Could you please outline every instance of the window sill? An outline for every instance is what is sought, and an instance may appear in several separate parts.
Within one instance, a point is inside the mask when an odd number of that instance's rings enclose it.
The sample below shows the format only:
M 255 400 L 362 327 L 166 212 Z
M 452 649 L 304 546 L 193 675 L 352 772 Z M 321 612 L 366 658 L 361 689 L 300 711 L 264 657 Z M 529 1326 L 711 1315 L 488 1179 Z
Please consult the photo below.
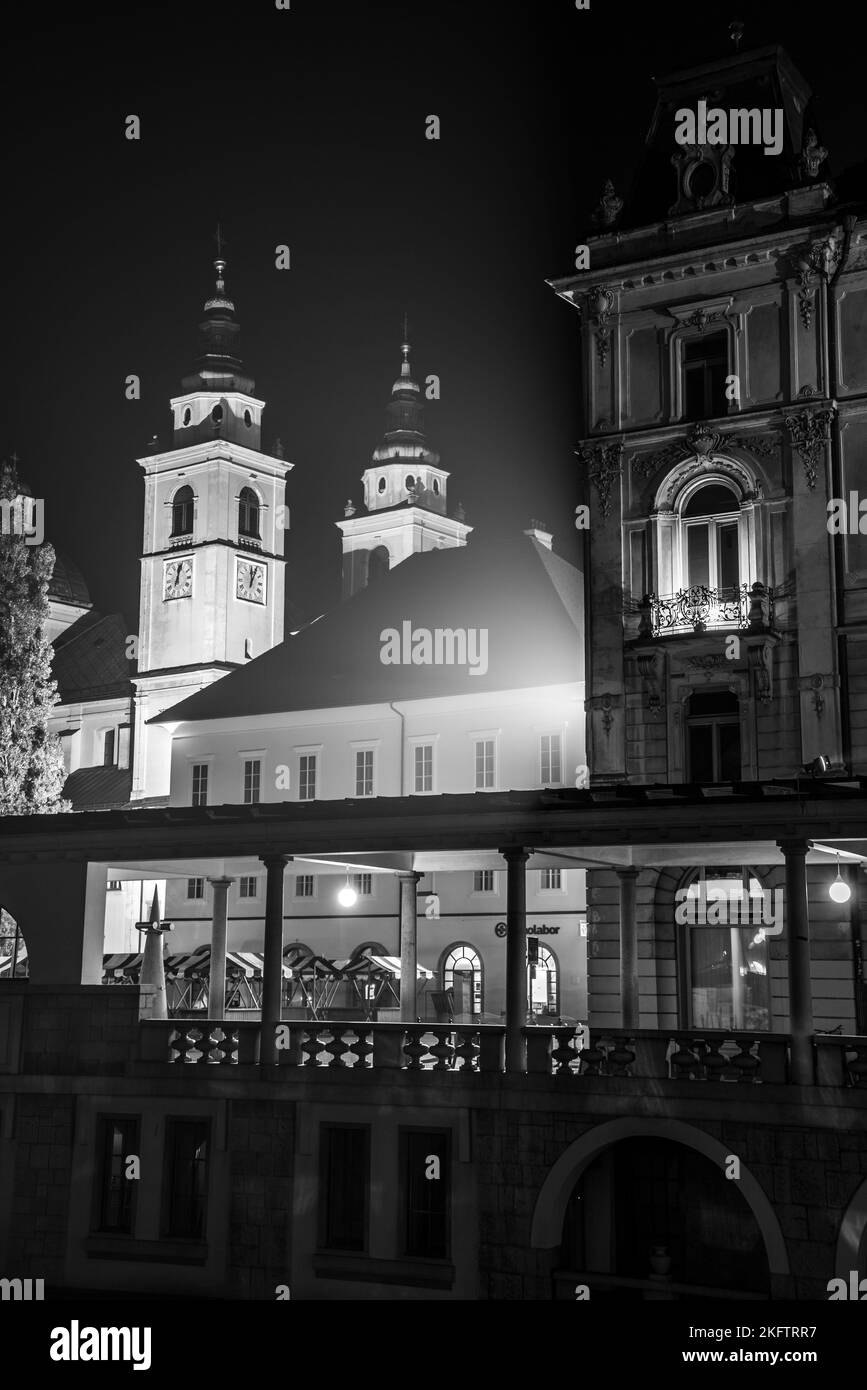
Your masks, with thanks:
M 313 1270 L 316 1277 L 367 1283 L 374 1283 L 429 1288 L 450 1289 L 454 1286 L 456 1270 L 451 1262 L 406 1258 L 393 1260 L 372 1258 L 367 1256 L 335 1253 L 313 1255 Z
M 96 1234 L 88 1237 L 85 1242 L 85 1251 L 88 1258 L 137 1262 L 155 1262 L 180 1265 L 206 1265 L 208 1257 L 208 1242 L 175 1239 L 143 1240 L 124 1235 L 118 1236 Z

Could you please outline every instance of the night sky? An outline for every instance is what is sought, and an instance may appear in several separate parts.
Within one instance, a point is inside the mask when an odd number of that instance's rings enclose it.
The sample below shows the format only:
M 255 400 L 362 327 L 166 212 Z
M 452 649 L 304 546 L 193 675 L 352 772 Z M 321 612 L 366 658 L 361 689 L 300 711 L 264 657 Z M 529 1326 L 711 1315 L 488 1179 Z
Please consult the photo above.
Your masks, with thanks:
M 509 539 L 536 516 L 549 524 L 559 553 L 579 558 L 572 513 L 581 496 L 572 450 L 580 436 L 577 317 L 544 283 L 569 271 L 606 175 L 621 192 L 640 153 L 654 107 L 653 76 L 731 52 L 728 22 L 740 17 L 747 27 L 742 48 L 780 41 L 813 85 L 822 136 L 835 173 L 864 156 L 867 139 L 861 45 L 846 38 L 846 15 L 805 5 L 639 5 L 597 0 L 583 13 L 569 0 L 405 0 L 291 0 L 291 11 L 278 11 L 272 0 L 118 7 L 102 13 L 85 2 L 53 11 L 30 5 L 4 18 L 7 44 L 3 118 L 6 206 L 3 221 L 5 379 L 0 422 L 0 454 L 18 453 L 22 476 L 46 504 L 46 536 L 81 566 L 99 608 L 121 608 L 136 631 L 143 492 L 136 460 L 154 434 L 170 444 L 168 400 L 194 362 L 201 308 L 213 285 L 214 228 L 220 219 L 228 245 L 227 285 L 241 322 L 243 359 L 265 401 L 263 447 L 280 437 L 290 462 L 289 596 L 306 617 L 330 607 L 339 597 L 340 547 L 336 526 L 384 429 L 384 409 L 397 371 L 403 311 L 408 311 L 416 377 L 439 374 L 443 400 L 427 406 L 428 439 L 452 474 L 449 502 L 463 501 L 471 524 Z M 123 380 L 130 372 L 142 376 L 142 401 L 125 401 Z M 124 139 L 125 116 L 141 116 L 142 141 Z M 442 140 L 425 140 L 425 116 L 441 117 Z M 292 270 L 275 270 L 275 246 L 291 247 Z

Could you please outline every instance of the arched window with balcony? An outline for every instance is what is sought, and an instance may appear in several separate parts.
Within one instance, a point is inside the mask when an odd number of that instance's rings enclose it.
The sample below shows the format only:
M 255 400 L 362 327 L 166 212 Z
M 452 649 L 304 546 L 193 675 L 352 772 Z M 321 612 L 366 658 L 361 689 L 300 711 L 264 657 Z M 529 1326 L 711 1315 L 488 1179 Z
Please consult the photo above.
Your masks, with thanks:
M 655 533 L 649 548 L 653 558 L 650 611 L 644 606 L 642 633 L 660 634 L 746 627 L 749 618 L 752 586 L 758 580 L 766 584 L 756 514 L 762 491 L 757 476 L 745 463 L 727 458 L 708 456 L 686 460 L 671 472 L 656 490 L 650 521 Z M 641 572 L 644 562 L 639 532 L 632 532 L 630 554 L 633 571 Z M 707 448 L 707 440 L 696 433 L 691 442 L 695 448 Z M 638 574 L 631 579 L 633 594 Z
M 172 538 L 192 536 L 194 526 L 194 494 L 192 488 L 188 485 L 183 485 L 174 495 L 172 502 L 172 525 L 171 534 Z
M 255 492 L 249 487 L 244 487 L 239 495 L 238 529 L 240 537 L 251 539 L 260 540 L 260 504 L 259 499 Z

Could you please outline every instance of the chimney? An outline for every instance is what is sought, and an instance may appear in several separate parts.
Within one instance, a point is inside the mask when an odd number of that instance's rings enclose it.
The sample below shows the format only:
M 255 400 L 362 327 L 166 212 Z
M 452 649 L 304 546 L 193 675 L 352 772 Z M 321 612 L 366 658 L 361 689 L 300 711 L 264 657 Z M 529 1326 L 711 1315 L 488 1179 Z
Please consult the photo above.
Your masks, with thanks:
M 545 523 L 535 519 L 531 519 L 529 528 L 524 530 L 524 534 L 537 541 L 550 551 L 552 550 L 553 538 L 553 534 L 547 530 Z

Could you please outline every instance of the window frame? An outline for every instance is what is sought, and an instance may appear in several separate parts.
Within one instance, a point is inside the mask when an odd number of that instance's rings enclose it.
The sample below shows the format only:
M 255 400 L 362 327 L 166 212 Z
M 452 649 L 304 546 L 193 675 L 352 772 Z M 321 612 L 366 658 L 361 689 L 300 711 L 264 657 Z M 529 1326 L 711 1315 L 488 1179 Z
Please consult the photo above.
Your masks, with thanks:
M 560 729 L 546 729 L 538 731 L 538 762 L 539 786 L 543 788 L 548 787 L 554 788 L 564 786 L 563 774 L 565 761 L 565 744 L 564 731 Z M 558 745 L 559 770 L 560 774 L 559 779 L 550 778 L 546 779 L 544 775 L 545 760 L 544 739 L 552 740 L 556 738 Z M 548 755 L 549 769 L 552 773 L 554 767 L 551 747 L 549 746 Z
M 485 965 L 482 953 L 468 941 L 460 940 L 453 942 L 444 949 L 441 955 L 437 974 L 444 994 L 454 985 L 454 964 L 449 967 L 448 960 L 459 952 L 463 954 L 469 952 L 478 961 L 478 970 L 473 966 L 472 993 L 473 1008 L 472 1013 L 474 1017 L 481 1017 L 485 1010 Z M 451 971 L 452 977 L 451 984 L 447 983 L 446 976 L 447 969 Z M 477 999 L 479 1007 L 475 1008 Z M 478 973 L 478 985 L 476 978 Z
M 124 1142 L 120 1159 L 122 1170 L 128 1156 L 134 1155 L 141 1159 L 142 1115 L 133 1113 L 113 1113 L 99 1111 L 94 1118 L 94 1154 L 96 1159 L 91 1194 L 90 1234 L 133 1238 L 135 1234 L 138 1205 L 139 1180 L 124 1178 L 123 1199 L 128 1207 L 129 1228 L 103 1224 L 103 1216 L 110 1194 L 106 1189 L 105 1181 L 108 1153 L 107 1135 L 111 1126 L 120 1126 L 128 1123 L 133 1126 L 135 1134 L 134 1142 L 129 1146 Z
M 678 1028 L 684 1032 L 705 1026 L 691 1023 L 693 1015 L 693 982 L 691 931 L 709 929 L 705 926 L 676 922 L 674 917 L 678 898 L 674 895 L 672 901 L 672 921 L 675 935 Z M 750 880 L 755 878 L 763 892 L 766 888 L 767 866 L 761 870 L 751 864 L 737 865 L 718 865 L 691 867 L 683 876 L 677 886 L 678 893 L 704 878 L 736 881 L 733 870 L 740 871 L 742 888 L 749 896 Z M 731 1032 L 773 1032 L 775 1019 L 772 966 L 772 959 L 768 944 L 769 938 L 764 937 L 767 990 L 767 1030 L 732 1024 Z M 726 924 L 730 933 L 737 930 L 743 930 L 746 926 Z M 721 924 L 709 930 L 725 930 Z
M 164 1128 L 160 1201 L 160 1235 L 162 1239 L 200 1244 L 207 1240 L 214 1139 L 214 1126 L 210 1116 L 168 1115 L 164 1116 Z M 199 1234 L 179 1234 L 171 1229 L 172 1209 L 172 1137 L 182 1125 L 202 1127 L 205 1131 L 206 1156 L 204 1162 L 204 1189 L 202 1194 L 201 1229 Z
M 398 1167 L 399 1259 L 451 1262 L 453 1247 L 452 1231 L 454 1202 L 454 1136 L 451 1128 L 411 1125 L 398 1125 Z M 444 1151 L 441 1157 L 441 1181 L 445 1208 L 442 1217 L 444 1229 L 444 1247 L 441 1253 L 433 1253 L 429 1250 L 410 1248 L 410 1230 L 412 1219 L 410 1208 L 411 1185 L 409 1172 L 410 1150 L 409 1136 L 421 1136 L 424 1141 L 418 1148 L 433 1150 L 434 1143 L 441 1142 Z M 422 1173 L 420 1191 L 437 1191 L 438 1184 L 426 1179 Z
M 208 806 L 208 795 L 210 788 L 210 775 L 211 759 L 200 759 L 196 760 L 190 759 L 191 792 L 191 807 Z M 197 772 L 204 771 L 204 798 L 201 800 L 201 787 L 197 792 Z
M 370 1239 L 371 1177 L 373 1137 L 372 1125 L 364 1123 L 345 1123 L 328 1120 L 319 1122 L 317 1229 L 317 1250 L 323 1253 L 347 1254 L 356 1256 L 369 1254 Z M 359 1181 L 363 1194 L 362 1219 L 362 1241 L 360 1246 L 330 1243 L 331 1214 L 330 1201 L 331 1193 L 328 1168 L 329 1148 L 325 1138 L 335 1132 L 360 1131 L 365 1135 L 364 1160 Z

